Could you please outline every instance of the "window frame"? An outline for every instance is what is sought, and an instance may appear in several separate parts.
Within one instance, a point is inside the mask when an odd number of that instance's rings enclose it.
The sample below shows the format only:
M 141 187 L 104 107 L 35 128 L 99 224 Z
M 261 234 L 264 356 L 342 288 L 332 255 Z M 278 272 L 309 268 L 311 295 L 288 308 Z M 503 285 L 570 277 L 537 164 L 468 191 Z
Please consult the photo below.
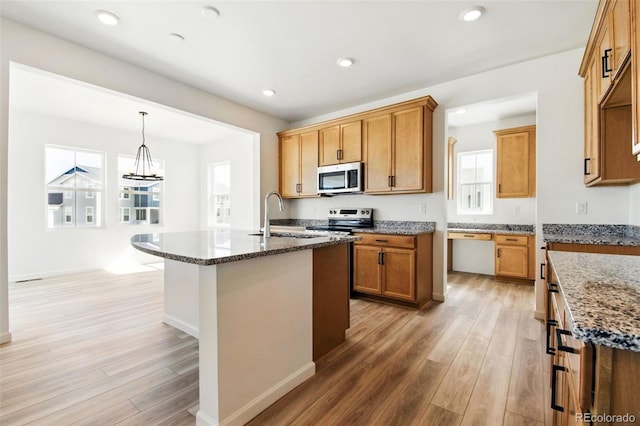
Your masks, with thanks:
M 460 152 L 456 156 L 456 178 L 457 176 L 456 189 L 457 194 L 456 201 L 456 214 L 460 216 L 489 216 L 494 214 L 494 200 L 495 196 L 494 192 L 495 174 L 495 150 L 491 148 Z M 463 203 L 462 199 L 465 193 L 462 188 L 468 186 L 472 185 L 476 188 L 480 186 L 484 186 L 488 189 L 481 194 L 485 194 L 488 205 L 487 209 L 479 208 L 462 208 Z M 487 175 L 490 180 L 478 180 L 478 155 L 490 154 L 491 158 L 491 170 Z M 471 156 L 475 157 L 474 179 L 471 181 L 463 180 L 462 171 L 462 157 L 467 157 Z M 477 194 L 477 190 L 473 191 Z

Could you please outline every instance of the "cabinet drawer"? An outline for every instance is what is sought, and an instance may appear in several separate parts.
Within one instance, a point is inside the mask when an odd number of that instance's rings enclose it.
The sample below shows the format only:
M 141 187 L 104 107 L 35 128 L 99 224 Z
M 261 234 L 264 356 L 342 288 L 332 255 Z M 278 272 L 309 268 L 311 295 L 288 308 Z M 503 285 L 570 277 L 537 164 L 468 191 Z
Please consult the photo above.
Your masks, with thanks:
M 360 245 L 387 246 L 385 247 L 415 248 L 415 236 L 383 234 L 370 234 L 356 233 L 355 235 L 360 236 L 362 239 L 354 243 Z
M 474 233 L 454 232 L 448 232 L 448 239 L 456 239 L 479 240 L 492 240 L 492 234 L 486 233 Z
M 496 235 L 495 240 L 496 244 L 503 245 L 519 245 L 526 246 L 528 243 L 528 237 L 521 235 Z

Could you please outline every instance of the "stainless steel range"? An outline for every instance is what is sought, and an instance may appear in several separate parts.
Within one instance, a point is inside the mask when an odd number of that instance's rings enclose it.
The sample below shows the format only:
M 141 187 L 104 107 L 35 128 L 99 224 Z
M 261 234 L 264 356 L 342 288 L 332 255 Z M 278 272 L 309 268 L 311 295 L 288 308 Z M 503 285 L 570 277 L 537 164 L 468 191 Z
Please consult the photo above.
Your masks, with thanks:
M 371 228 L 373 225 L 373 208 L 351 208 L 332 208 L 329 210 L 328 221 L 328 225 L 311 226 L 307 226 L 306 229 L 312 231 L 321 231 L 335 233 L 349 234 L 363 228 Z

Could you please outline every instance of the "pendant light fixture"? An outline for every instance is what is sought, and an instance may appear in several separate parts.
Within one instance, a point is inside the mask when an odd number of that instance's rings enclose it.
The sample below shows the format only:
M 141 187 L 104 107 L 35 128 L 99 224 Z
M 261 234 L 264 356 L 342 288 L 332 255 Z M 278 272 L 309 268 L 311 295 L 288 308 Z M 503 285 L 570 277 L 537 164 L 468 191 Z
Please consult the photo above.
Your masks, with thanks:
M 142 145 L 138 148 L 135 161 L 135 173 L 127 173 L 122 176 L 122 178 L 131 180 L 142 181 L 161 181 L 165 179 L 152 172 L 151 174 L 153 165 L 151 156 L 148 148 L 145 143 L 144 124 L 144 118 L 147 114 L 147 112 L 140 111 L 139 113 L 142 117 Z

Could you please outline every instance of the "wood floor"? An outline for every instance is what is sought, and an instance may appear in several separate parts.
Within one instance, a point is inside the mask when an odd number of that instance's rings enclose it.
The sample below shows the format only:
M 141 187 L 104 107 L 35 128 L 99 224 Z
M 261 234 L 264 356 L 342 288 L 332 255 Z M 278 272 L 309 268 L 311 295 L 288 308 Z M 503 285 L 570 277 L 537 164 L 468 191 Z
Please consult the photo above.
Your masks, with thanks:
M 420 311 L 358 300 L 351 301 L 351 325 L 345 343 L 317 362 L 317 374 L 281 399 L 250 423 L 254 425 L 550 425 L 543 324 L 533 319 L 533 287 L 495 281 L 489 277 L 462 273 L 450 273 L 447 303 L 431 303 Z M 10 285 L 10 313 L 13 341 L 0 347 L 0 425 L 58 425 L 75 424 L 92 425 L 131 424 L 194 425 L 198 399 L 198 341 L 162 323 L 162 270 L 126 275 L 115 275 L 104 272 L 87 273 Z

